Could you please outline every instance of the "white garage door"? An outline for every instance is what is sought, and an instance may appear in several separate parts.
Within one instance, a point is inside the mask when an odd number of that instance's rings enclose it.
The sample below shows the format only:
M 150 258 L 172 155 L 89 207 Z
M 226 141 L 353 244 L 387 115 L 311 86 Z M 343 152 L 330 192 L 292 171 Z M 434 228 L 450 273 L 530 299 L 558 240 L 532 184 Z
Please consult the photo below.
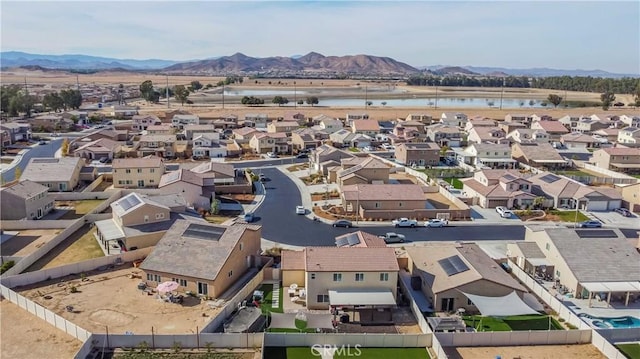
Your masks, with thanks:
M 590 211 L 607 211 L 609 202 L 607 201 L 590 201 L 587 206 L 587 210 Z
M 621 200 L 612 200 L 608 202 L 609 204 L 609 205 L 608 209 L 611 210 L 618 208 L 621 208 L 622 206 Z

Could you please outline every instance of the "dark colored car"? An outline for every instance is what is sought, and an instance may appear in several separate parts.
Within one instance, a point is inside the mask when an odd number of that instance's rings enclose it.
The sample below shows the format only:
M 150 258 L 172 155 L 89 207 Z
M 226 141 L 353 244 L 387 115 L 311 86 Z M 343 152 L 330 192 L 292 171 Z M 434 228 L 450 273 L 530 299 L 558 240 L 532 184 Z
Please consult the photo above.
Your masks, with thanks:
M 582 228 L 600 228 L 602 227 L 602 223 L 598 221 L 594 220 L 590 220 L 586 221 L 579 223 L 579 227 Z
M 348 228 L 353 227 L 353 226 L 352 222 L 347 220 L 341 219 L 334 221 L 332 225 L 334 226 L 332 227 L 343 227 Z
M 631 217 L 633 216 L 631 212 L 628 210 L 624 208 L 618 208 L 614 210 L 614 211 L 624 216 L 625 217 Z
M 252 223 L 253 222 L 255 218 L 253 213 L 246 213 L 243 218 L 245 222 L 250 223 Z
M 305 159 L 303 158 L 308 158 L 308 154 L 304 153 L 301 153 L 297 155 L 296 158 Z

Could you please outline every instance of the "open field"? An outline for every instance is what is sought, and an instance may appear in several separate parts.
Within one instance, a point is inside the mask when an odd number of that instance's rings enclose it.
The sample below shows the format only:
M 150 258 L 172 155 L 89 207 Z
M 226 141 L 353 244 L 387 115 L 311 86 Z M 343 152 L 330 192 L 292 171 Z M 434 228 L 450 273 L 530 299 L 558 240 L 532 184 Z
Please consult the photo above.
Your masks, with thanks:
M 68 335 L 41 319 L 5 299 L 0 299 L 0 358 L 34 358 L 65 359 L 72 358 L 82 345 L 82 342 Z
M 148 295 L 137 288 L 142 271 L 132 267 L 132 263 L 126 263 L 113 269 L 97 270 L 86 273 L 83 280 L 79 274 L 13 289 L 92 333 L 105 333 L 108 327 L 108 332 L 122 334 L 128 331 L 138 334 L 150 334 L 153 329 L 158 334 L 196 333 L 196 329 L 204 326 L 219 309 L 211 309 L 198 298 L 186 297 L 183 304 L 169 303 L 156 298 L 156 295 Z M 77 293 L 71 293 L 71 286 L 77 287 Z M 67 311 L 65 306 L 73 306 L 73 311 Z
M 52 250 L 37 261 L 26 270 L 33 271 L 50 268 L 58 266 L 100 257 L 105 255 L 98 242 L 93 235 L 94 231 L 89 225 L 84 225 Z
M 596 348 L 588 343 L 583 345 L 555 345 L 533 346 L 492 347 L 445 347 L 444 349 L 447 355 L 450 359 L 495 359 L 498 355 L 502 358 L 539 359 L 605 359 L 606 357 Z
M 3 256 L 12 256 L 23 257 L 30 254 L 48 242 L 56 236 L 56 234 L 62 231 L 61 229 L 44 229 L 40 230 L 20 230 L 18 235 L 10 239 L 3 243 L 0 248 Z

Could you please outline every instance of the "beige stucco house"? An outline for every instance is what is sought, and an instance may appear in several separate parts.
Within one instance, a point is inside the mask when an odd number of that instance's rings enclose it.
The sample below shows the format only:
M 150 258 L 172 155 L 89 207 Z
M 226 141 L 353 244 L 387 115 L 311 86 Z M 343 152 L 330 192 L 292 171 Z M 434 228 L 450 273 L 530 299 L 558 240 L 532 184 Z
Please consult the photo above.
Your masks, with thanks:
M 54 199 L 48 195 L 48 187 L 29 180 L 25 180 L 0 189 L 0 219 L 5 220 L 19 220 L 25 218 L 31 220 L 42 218 L 54 208 Z
M 64 192 L 73 191 L 78 184 L 81 170 L 83 166 L 83 160 L 78 157 L 64 157 L 60 158 L 31 158 L 20 179 L 21 181 L 28 180 L 38 183 L 49 188 L 49 192 Z
M 624 173 L 640 173 L 640 148 L 629 148 L 617 147 L 615 148 L 605 148 L 594 151 L 591 160 L 597 167 Z
M 282 132 L 274 133 L 268 133 L 260 132 L 253 135 L 249 142 L 249 146 L 253 151 L 255 153 L 261 154 L 269 152 L 278 153 L 288 153 L 288 146 L 287 142 L 288 138 L 286 134 Z
M 115 188 L 140 188 L 157 187 L 161 178 L 165 171 L 165 166 L 162 158 L 156 157 L 148 157 L 144 158 L 133 158 L 115 159 L 112 166 L 113 172 L 113 183 Z
M 395 147 L 395 154 L 396 160 L 403 164 L 408 165 L 414 164 L 418 166 L 436 166 L 440 161 L 440 148 L 437 144 L 430 142 L 424 142 L 422 143 L 402 143 L 396 146 Z
M 335 181 L 341 187 L 356 184 L 363 184 L 374 183 L 381 184 L 389 182 L 390 166 L 376 158 L 372 157 L 356 157 L 349 159 L 342 159 L 342 167 L 336 167 L 336 171 L 330 170 L 328 175 L 330 181 Z

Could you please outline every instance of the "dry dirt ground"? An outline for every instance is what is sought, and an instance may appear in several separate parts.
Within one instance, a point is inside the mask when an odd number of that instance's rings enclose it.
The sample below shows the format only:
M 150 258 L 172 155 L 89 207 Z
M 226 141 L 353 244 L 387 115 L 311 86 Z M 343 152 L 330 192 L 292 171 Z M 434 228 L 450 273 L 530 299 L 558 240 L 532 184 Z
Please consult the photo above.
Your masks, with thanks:
M 199 299 L 187 297 L 184 304 L 170 303 L 157 299 L 155 295 L 147 295 L 136 287 L 141 278 L 128 278 L 131 273 L 142 275 L 141 271 L 133 267 L 131 263 L 126 263 L 112 270 L 88 272 L 84 281 L 77 275 L 35 284 L 28 287 L 14 288 L 19 293 L 91 332 L 105 333 L 107 326 L 109 333 L 123 334 L 128 331 L 138 334 L 152 333 L 152 328 L 156 334 L 195 333 L 197 327 L 201 329 L 219 309 L 210 309 L 205 302 L 201 303 Z M 77 286 L 78 293 L 70 293 L 71 286 Z M 73 312 L 66 311 L 66 306 L 73 306 Z
M 1 245 L 0 250 L 4 256 L 12 256 L 23 257 L 30 254 L 55 237 L 62 229 L 44 229 L 42 230 L 20 230 L 18 235 L 10 239 Z
M 498 355 L 504 359 L 518 358 L 523 359 L 603 359 L 607 358 L 596 348 L 588 343 L 584 345 L 560 345 L 538 346 L 489 347 L 461 347 L 455 348 L 449 347 L 444 349 L 450 359 L 495 359 Z
M 82 345 L 82 342 L 70 336 L 32 314 L 3 298 L 0 302 L 0 358 L 22 358 L 27 359 L 34 358 L 63 359 L 72 358 Z

